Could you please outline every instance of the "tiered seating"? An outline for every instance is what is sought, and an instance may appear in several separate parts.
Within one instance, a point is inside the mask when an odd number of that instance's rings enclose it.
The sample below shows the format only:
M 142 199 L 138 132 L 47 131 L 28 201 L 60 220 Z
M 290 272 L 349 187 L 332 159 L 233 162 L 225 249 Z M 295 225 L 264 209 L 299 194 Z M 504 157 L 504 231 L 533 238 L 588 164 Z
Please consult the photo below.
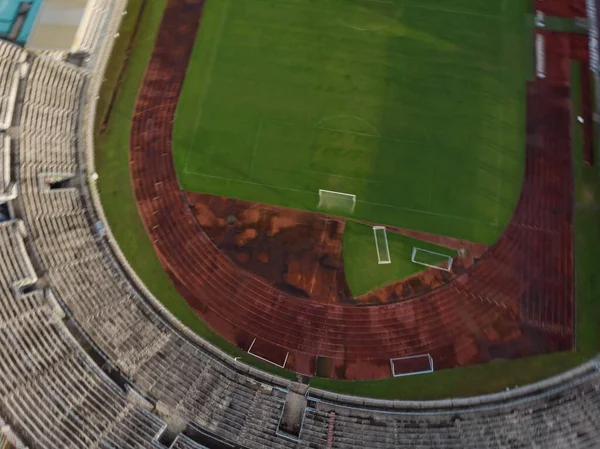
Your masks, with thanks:
M 16 186 L 14 182 L 11 178 L 11 143 L 10 138 L 6 135 L 0 135 L 0 202 L 4 202 L 16 198 Z
M 73 47 L 78 52 L 83 52 L 94 56 L 97 52 L 98 48 L 103 42 L 105 28 L 108 24 L 109 20 L 115 19 L 114 11 L 121 0 L 93 0 L 88 4 Z
M 317 402 L 314 408 L 307 409 L 301 434 L 301 442 L 314 447 L 331 447 L 343 449 L 358 448 L 399 448 L 418 447 L 450 449 L 454 448 L 511 447 L 569 448 L 574 447 L 592 447 L 600 441 L 600 371 L 598 365 L 592 365 L 580 370 L 576 377 L 528 394 L 520 394 L 518 390 L 503 400 L 496 398 L 483 399 L 480 404 L 467 405 L 462 400 L 437 404 L 428 404 L 423 410 L 420 403 L 399 404 L 379 411 L 375 411 L 376 404 L 352 407 L 331 402 Z
M 28 259 L 22 239 L 24 227 L 19 221 L 0 222 L 0 405 L 10 425 L 30 443 L 39 447 L 89 447 L 101 443 L 122 448 L 147 446 L 165 425 L 162 421 L 130 402 L 79 348 L 62 323 L 61 318 L 62 312 L 50 293 L 37 290 L 27 294 L 19 294 L 20 289 L 36 282 L 36 276 Z
M 139 389 L 159 401 L 158 409 L 176 413 L 182 417 L 231 441 L 262 441 L 275 448 L 275 430 L 283 405 L 271 392 L 271 388 L 256 382 L 252 382 L 215 362 L 179 337 L 141 306 L 134 291 L 119 280 L 120 274 L 110 269 L 105 257 L 91 253 L 88 257 L 76 262 L 50 269 L 50 275 L 57 290 L 93 340 L 136 384 Z
M 24 61 L 26 54 L 21 48 L 17 46 L 4 41 L 0 41 L 0 130 L 5 130 L 11 125 L 20 77 L 20 63 Z
M 284 403 L 272 394 L 271 388 L 257 382 L 251 382 L 214 362 L 180 337 L 145 306 L 113 261 L 98 243 L 86 215 L 79 189 L 67 185 L 52 190 L 47 183 L 72 177 L 76 180 L 77 153 L 75 145 L 77 133 L 76 121 L 84 77 L 82 72 L 52 60 L 40 57 L 33 59 L 25 91 L 25 104 L 20 125 L 22 134 L 21 199 L 31 230 L 32 240 L 53 287 L 92 339 L 112 361 L 137 383 L 139 388 L 159 402 L 158 409 L 169 413 L 175 412 L 183 418 L 232 441 L 253 440 L 275 448 L 275 430 Z M 51 95 L 48 86 L 54 86 L 61 95 L 60 101 Z
M 0 131 L 4 131 L 11 125 L 21 73 L 20 66 L 26 55 L 19 47 L 4 41 L 0 41 Z M 9 137 L 0 133 L 0 203 L 16 198 L 16 187 L 12 178 L 11 180 L 11 142 Z

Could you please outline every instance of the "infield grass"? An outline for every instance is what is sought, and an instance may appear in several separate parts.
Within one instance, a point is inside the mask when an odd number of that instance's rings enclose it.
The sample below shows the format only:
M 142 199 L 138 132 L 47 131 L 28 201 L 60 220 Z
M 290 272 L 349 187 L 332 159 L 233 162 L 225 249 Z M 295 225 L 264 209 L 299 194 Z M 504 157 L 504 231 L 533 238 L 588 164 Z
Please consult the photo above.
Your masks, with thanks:
M 454 258 L 456 251 L 451 249 L 387 231 L 387 237 L 391 262 L 387 264 L 378 264 L 376 245 L 372 227 L 352 221 L 347 221 L 344 231 L 343 249 L 345 274 L 352 296 L 359 296 L 386 285 L 399 279 L 403 279 L 427 269 L 424 265 L 416 264 L 411 261 L 412 251 L 414 247 L 447 255 Z M 436 259 L 435 264 L 439 263 L 441 259 Z
M 527 43 L 526 4 L 517 0 L 435 0 L 378 2 L 370 0 L 208 0 L 178 107 L 174 130 L 174 152 L 179 181 L 184 189 L 316 211 L 319 188 L 357 195 L 354 218 L 487 243 L 495 242 L 512 214 L 521 187 L 524 156 L 524 80 L 530 70 L 531 43 Z

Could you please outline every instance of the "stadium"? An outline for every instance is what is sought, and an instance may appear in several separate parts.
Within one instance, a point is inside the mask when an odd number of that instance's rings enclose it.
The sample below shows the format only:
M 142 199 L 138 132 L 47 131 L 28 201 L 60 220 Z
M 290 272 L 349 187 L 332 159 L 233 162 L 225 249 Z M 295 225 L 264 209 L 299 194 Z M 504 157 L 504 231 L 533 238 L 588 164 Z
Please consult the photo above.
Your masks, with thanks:
M 600 242 L 598 147 L 598 7 L 594 0 L 421 0 L 0 0 L 0 240 L 0 393 L 0 448 L 151 448 L 158 449 L 245 448 L 600 448 L 600 309 L 597 254 Z

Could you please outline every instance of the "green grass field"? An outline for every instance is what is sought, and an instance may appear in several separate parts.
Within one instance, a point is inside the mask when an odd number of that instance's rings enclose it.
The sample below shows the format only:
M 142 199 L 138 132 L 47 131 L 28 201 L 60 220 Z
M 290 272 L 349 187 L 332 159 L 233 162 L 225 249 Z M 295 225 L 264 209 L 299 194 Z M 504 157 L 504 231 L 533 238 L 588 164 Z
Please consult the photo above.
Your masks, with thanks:
M 174 132 L 174 151 L 179 180 L 184 189 L 316 211 L 319 188 L 357 195 L 355 218 L 488 243 L 495 241 L 511 216 L 521 186 L 524 156 L 524 86 L 531 43 L 526 42 L 525 4 L 516 0 L 435 0 L 382 2 L 367 0 L 224 0 L 207 2 L 177 113 Z
M 345 273 L 351 292 L 355 296 L 359 296 L 377 288 L 382 287 L 394 281 L 408 277 L 426 269 L 427 267 L 413 263 L 411 259 L 413 247 L 415 247 L 455 257 L 456 251 L 402 235 L 388 232 L 387 237 L 390 255 L 392 262 L 388 264 L 379 264 L 378 261 L 374 235 L 372 227 L 352 221 L 347 221 L 344 233 L 343 252 Z M 432 263 L 439 264 L 439 258 Z

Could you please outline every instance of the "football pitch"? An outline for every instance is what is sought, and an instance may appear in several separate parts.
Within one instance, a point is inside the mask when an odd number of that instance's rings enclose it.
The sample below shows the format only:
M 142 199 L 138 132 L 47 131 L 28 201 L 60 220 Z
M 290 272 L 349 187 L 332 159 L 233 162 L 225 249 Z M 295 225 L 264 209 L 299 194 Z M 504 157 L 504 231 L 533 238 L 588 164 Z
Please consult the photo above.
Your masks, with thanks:
M 320 188 L 357 195 L 353 218 L 487 243 L 493 243 L 509 221 L 521 188 L 525 147 L 525 86 L 533 42 L 527 30 L 526 1 L 506 0 L 207 0 L 174 124 L 173 150 L 179 179 L 183 189 L 296 208 L 317 211 Z

